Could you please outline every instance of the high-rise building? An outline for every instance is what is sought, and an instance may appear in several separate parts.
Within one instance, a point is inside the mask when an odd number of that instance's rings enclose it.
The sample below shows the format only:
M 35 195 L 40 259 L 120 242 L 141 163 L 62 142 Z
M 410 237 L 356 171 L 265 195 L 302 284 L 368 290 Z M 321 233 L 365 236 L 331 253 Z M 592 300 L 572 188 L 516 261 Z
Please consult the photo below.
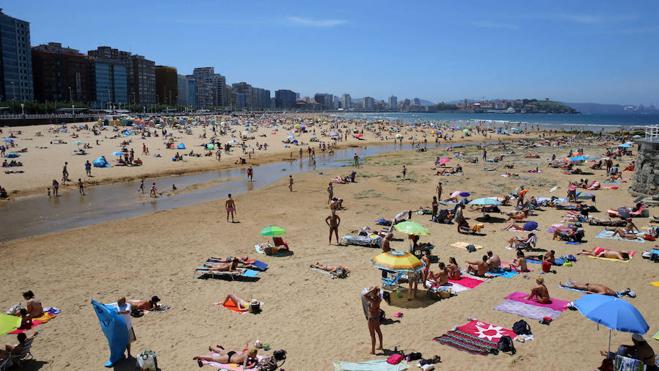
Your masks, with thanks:
M 332 94 L 322 93 L 318 93 L 314 95 L 314 101 L 320 105 L 321 109 L 326 110 L 330 110 L 334 109 L 334 97 Z
M 199 107 L 197 96 L 197 84 L 196 80 L 193 75 L 186 75 L 187 94 L 187 105 L 197 108 Z
M 30 27 L 28 22 L 14 18 L 4 14 L 0 8 L 0 100 L 10 101 L 8 100 L 30 101 L 34 99 L 33 84 L 32 58 L 30 40 Z
M 350 94 L 343 94 L 341 102 L 344 110 L 350 110 L 352 107 L 352 103 Z
M 249 109 L 251 105 L 252 93 L 252 86 L 245 82 L 240 82 L 232 84 L 232 91 L 234 103 L 234 110 L 244 110 Z
M 364 100 L 364 110 L 369 111 L 373 111 L 375 108 L 375 99 L 371 97 L 365 97 Z
M 34 96 L 37 101 L 82 102 L 86 103 L 93 101 L 91 62 L 87 57 L 75 49 L 62 47 L 61 43 L 50 43 L 36 46 L 32 48 L 32 62 L 34 86 Z
M 216 75 L 213 67 L 201 67 L 193 69 L 193 74 L 196 84 L 196 100 L 198 108 L 210 108 L 218 105 L 218 87 L 219 83 L 217 75 Z
M 101 108 L 108 108 L 112 105 L 128 104 L 128 71 L 125 59 L 119 57 L 119 50 L 106 47 L 100 47 L 95 51 L 89 51 L 88 54 L 91 61 L 94 86 L 94 106 Z
M 213 87 L 214 101 L 214 106 L 219 107 L 224 107 L 228 106 L 228 99 L 226 89 L 226 78 L 219 74 L 214 74 L 211 78 L 212 83 Z
M 421 100 L 418 98 L 414 98 L 413 101 L 413 105 L 417 106 L 421 106 Z
M 157 100 L 162 104 L 172 106 L 177 104 L 178 100 L 178 77 L 176 67 L 162 66 L 155 66 L 156 80 L 156 90 Z
M 389 97 L 388 102 L 388 107 L 390 111 L 397 111 L 398 109 L 397 97 L 392 95 L 392 96 Z
M 297 100 L 297 93 L 293 92 L 294 91 L 284 89 L 280 89 L 275 91 L 275 107 L 281 109 L 289 109 L 294 108 Z
M 183 106 L 188 105 L 188 82 L 185 75 L 177 75 L 177 104 Z
M 157 103 L 156 97 L 155 74 L 155 62 L 149 60 L 139 55 L 133 55 L 129 52 L 123 51 L 106 46 L 101 46 L 96 49 L 88 52 L 89 57 L 95 59 L 95 66 L 102 64 L 111 65 L 113 70 L 118 70 L 120 74 L 121 67 L 114 67 L 122 65 L 126 72 L 126 102 L 120 95 L 110 100 L 115 103 L 127 103 L 139 105 L 152 105 Z M 103 71 L 106 68 L 101 65 Z M 96 91 L 100 92 L 97 86 Z M 97 95 L 97 102 L 100 100 Z

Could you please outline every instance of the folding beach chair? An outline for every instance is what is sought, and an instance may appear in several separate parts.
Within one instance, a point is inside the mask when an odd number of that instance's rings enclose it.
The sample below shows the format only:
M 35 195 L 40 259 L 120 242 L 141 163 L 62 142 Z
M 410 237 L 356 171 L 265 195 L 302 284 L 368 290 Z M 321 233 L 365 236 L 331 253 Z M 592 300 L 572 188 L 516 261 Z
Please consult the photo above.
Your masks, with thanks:
M 195 273 L 202 273 L 196 278 L 213 278 L 229 280 L 235 280 L 254 281 L 259 279 L 260 272 L 255 270 L 247 269 L 241 269 L 236 271 L 226 272 L 211 271 L 208 267 L 198 267 L 195 271 Z
M 22 368 L 23 362 L 27 360 L 33 359 L 33 355 L 31 353 L 31 347 L 34 340 L 38 333 L 35 333 L 34 335 L 27 339 L 21 348 L 19 352 L 11 352 L 9 356 L 8 361 L 7 370 L 11 366 L 17 366 Z

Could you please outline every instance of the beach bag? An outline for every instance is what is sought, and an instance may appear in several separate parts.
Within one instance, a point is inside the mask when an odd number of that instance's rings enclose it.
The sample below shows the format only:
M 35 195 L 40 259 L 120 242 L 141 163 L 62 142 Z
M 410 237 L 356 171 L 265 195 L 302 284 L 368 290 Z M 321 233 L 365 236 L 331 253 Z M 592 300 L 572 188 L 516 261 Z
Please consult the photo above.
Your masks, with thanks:
M 510 352 L 513 356 L 516 352 L 512 338 L 509 336 L 503 336 L 499 339 L 498 344 L 498 350 L 501 352 Z
M 476 245 L 470 244 L 466 246 L 467 251 L 471 253 L 474 252 L 478 251 L 477 250 L 475 246 Z
M 516 322 L 515 322 L 512 328 L 513 332 L 518 335 L 530 335 L 532 334 L 530 326 L 525 320 L 520 320 Z
M 264 358 L 259 361 L 256 369 L 260 371 L 275 371 L 278 367 L 277 362 L 274 357 L 267 357 L 265 358 Z
M 14 304 L 16 305 L 12 305 L 6 312 L 6 314 L 10 315 L 19 316 L 20 314 L 20 309 L 22 308 L 21 304 Z
M 389 356 L 386 361 L 388 364 L 395 365 L 399 364 L 400 362 L 404 360 L 404 356 L 403 355 L 399 353 L 396 353 Z
M 419 352 L 411 352 L 413 353 L 409 353 L 406 357 L 406 360 L 409 362 L 417 360 L 422 359 L 422 354 Z
M 157 357 L 156 353 L 150 350 L 146 350 L 137 356 L 137 368 L 142 371 L 158 371 L 157 361 Z

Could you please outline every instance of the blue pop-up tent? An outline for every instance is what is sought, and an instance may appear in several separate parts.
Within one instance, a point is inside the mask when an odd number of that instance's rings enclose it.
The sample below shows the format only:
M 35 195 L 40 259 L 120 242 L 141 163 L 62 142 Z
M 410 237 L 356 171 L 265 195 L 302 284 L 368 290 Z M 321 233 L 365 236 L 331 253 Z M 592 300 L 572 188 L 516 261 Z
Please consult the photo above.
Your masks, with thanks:
M 184 143 L 180 143 L 175 147 L 180 150 L 186 149 L 186 147 Z
M 111 167 L 110 163 L 108 163 L 104 156 L 101 156 L 97 158 L 92 162 L 94 167 L 103 168 L 107 168 Z

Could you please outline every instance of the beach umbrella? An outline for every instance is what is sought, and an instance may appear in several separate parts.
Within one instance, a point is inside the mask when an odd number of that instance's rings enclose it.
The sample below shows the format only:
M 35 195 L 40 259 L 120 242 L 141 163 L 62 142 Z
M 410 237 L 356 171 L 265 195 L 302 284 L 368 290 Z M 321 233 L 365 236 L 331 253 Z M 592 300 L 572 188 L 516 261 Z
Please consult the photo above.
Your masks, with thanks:
M 397 224 L 394 226 L 397 231 L 410 235 L 423 236 L 430 234 L 427 228 L 415 222 L 411 221 L 406 221 Z
M 286 232 L 284 228 L 272 225 L 266 227 L 261 230 L 260 234 L 263 236 L 274 237 L 279 236 L 283 236 Z
M 10 315 L 4 314 L 0 314 L 0 336 L 3 336 L 12 331 L 16 330 L 21 324 L 21 317 Z
M 214 144 L 210 143 L 208 144 L 206 144 L 206 149 L 209 150 L 214 150 L 215 148 Z
M 609 340 L 609 350 L 610 352 L 611 330 L 640 334 L 645 334 L 649 329 L 649 325 L 637 308 L 628 302 L 616 297 L 598 294 L 587 294 L 576 300 L 573 304 L 579 311 L 582 315 L 592 321 L 602 325 L 610 329 Z
M 469 197 L 470 195 L 470 193 L 469 192 L 461 191 L 456 191 L 452 193 L 451 193 L 450 197 L 452 198 L 459 197 Z
M 631 147 L 631 143 L 626 143 L 618 145 L 619 148 L 629 148 Z
M 180 143 L 175 147 L 180 150 L 186 149 L 186 147 L 184 143 Z
M 4 139 L 3 137 L 3 142 L 8 143 L 13 143 L 15 140 L 14 139 L 9 137 L 5 137 Z
M 581 199 L 588 200 L 593 198 L 595 196 L 591 193 L 585 192 L 578 192 L 577 197 L 577 199 Z
M 120 157 L 124 155 L 125 154 L 121 151 L 116 151 L 112 152 L 112 155 L 115 156 Z
M 382 253 L 377 255 L 370 260 L 376 268 L 391 271 L 416 271 L 423 268 L 424 264 L 413 254 L 407 252 L 395 250 L 390 250 L 392 251 Z
M 502 203 L 500 201 L 493 197 L 486 197 L 484 198 L 479 198 L 474 200 L 468 203 L 470 204 L 467 205 L 482 206 L 500 206 Z
M 441 157 L 439 161 L 439 165 L 446 165 L 450 160 L 450 158 L 448 157 Z

